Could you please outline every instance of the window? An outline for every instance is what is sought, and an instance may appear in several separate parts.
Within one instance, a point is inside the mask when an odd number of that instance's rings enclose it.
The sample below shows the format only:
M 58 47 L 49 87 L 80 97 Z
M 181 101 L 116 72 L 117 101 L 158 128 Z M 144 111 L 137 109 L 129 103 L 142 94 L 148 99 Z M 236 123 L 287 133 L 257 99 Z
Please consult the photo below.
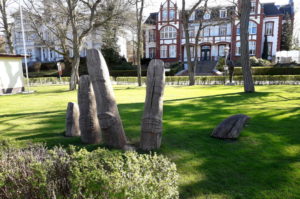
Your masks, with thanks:
M 240 23 L 237 27 L 236 34 L 239 35 L 240 35 Z
M 219 55 L 220 57 L 224 57 L 225 55 L 225 45 L 219 45 Z
M 172 58 L 176 58 L 177 55 L 176 50 L 177 50 L 176 45 L 170 45 L 169 48 L 169 57 Z
M 219 35 L 221 36 L 225 36 L 227 31 L 227 25 L 220 25 L 219 28 Z
M 167 21 L 168 15 L 168 11 L 166 10 L 165 9 L 162 13 L 162 21 Z
M 150 58 L 152 59 L 156 57 L 156 49 L 154 48 L 149 48 L 149 58 Z
M 248 33 L 251 34 L 257 34 L 257 24 L 255 22 L 251 21 L 249 23 Z M 240 35 L 240 23 L 237 27 L 237 35 Z
M 248 29 L 249 33 L 250 34 L 257 34 L 257 24 L 251 21 L 249 23 L 249 31 Z
M 272 56 L 272 49 L 273 43 L 272 42 L 268 42 L 268 56 Z
M 265 35 L 273 35 L 273 24 L 274 26 L 273 22 L 267 22 L 265 28 Z
M 225 10 L 220 10 L 220 18 L 226 18 L 227 16 L 227 11 Z
M 149 30 L 149 42 L 155 42 L 156 39 L 155 34 L 155 30 Z
M 163 58 L 167 58 L 167 47 L 168 46 L 165 45 L 161 46 L 160 51 L 160 57 Z
M 169 19 L 170 21 L 175 19 L 175 10 L 170 10 L 169 17 Z
M 251 55 L 255 55 L 256 53 L 256 42 L 254 41 L 249 41 L 249 54 Z
M 195 27 L 194 26 L 190 26 L 189 29 L 189 35 L 191 38 L 195 37 Z
M 189 20 L 190 21 L 196 20 L 195 19 L 195 12 L 193 12 L 190 17 Z
M 251 2 L 251 12 L 249 13 L 254 14 L 256 13 L 256 2 Z
M 210 19 L 210 13 L 205 13 L 203 18 L 207 20 Z
M 256 55 L 256 42 L 254 41 L 249 41 L 249 55 Z M 236 55 L 239 56 L 241 55 L 241 44 L 242 43 L 238 42 L 236 44 Z
M 163 28 L 162 28 L 160 32 L 160 35 L 161 39 L 175 39 L 177 34 L 177 30 L 173 27 L 171 26 L 167 26 Z
M 236 55 L 241 55 L 241 44 L 242 43 L 238 42 L 236 44 Z
M 196 57 L 195 56 L 195 48 L 194 47 L 190 47 L 191 57 L 192 58 Z
M 205 27 L 204 30 L 204 36 L 210 36 L 210 28 L 209 27 Z

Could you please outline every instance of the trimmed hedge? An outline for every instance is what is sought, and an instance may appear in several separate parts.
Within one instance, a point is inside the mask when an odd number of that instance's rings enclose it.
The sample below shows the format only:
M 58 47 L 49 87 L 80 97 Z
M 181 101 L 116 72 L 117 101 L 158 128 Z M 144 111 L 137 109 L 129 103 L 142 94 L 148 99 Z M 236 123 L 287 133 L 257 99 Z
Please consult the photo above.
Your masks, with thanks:
M 300 84 L 300 75 L 255 75 L 254 78 L 255 84 Z M 68 84 L 70 79 L 69 77 L 62 77 L 62 81 L 55 77 L 46 77 L 42 78 L 30 78 L 30 85 L 39 85 L 60 84 Z M 220 76 L 196 76 L 196 85 L 212 85 L 216 84 L 220 85 L 225 84 L 225 80 L 228 81 L 228 77 Z M 166 84 L 171 85 L 188 85 L 189 81 L 189 76 L 166 76 Z M 111 80 L 121 85 L 124 84 L 133 84 L 137 83 L 137 77 L 111 77 Z M 243 76 L 234 76 L 234 81 L 238 84 L 243 84 Z M 142 83 L 146 84 L 146 77 L 142 77 Z
M 300 75 L 300 67 L 252 67 L 252 74 L 255 75 Z M 235 67 L 234 75 L 242 75 L 242 68 L 240 67 Z
M 49 150 L 43 146 L 39 145 L 34 145 L 27 148 L 18 149 L 9 147 L 1 151 L 0 162 L 0 199 L 19 199 L 28 198 L 32 199 L 53 198 L 68 199 L 66 198 L 79 199 L 101 199 L 105 198 L 122 199 L 126 198 L 137 199 L 145 198 L 152 199 L 168 199 L 179 198 L 178 187 L 178 175 L 176 169 L 176 165 L 163 156 L 154 154 L 139 154 L 135 152 L 114 152 L 99 148 L 89 153 L 85 148 L 78 151 L 73 146 L 67 150 L 60 147 Z

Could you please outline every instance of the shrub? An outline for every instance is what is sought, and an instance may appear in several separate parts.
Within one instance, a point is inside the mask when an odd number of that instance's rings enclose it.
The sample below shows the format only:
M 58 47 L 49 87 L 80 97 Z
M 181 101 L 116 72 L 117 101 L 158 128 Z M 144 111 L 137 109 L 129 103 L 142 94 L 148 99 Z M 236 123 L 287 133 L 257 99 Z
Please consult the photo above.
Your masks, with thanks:
M 103 149 L 99 149 L 91 152 L 84 150 L 77 152 L 72 155 L 71 174 L 72 197 L 76 197 L 80 195 L 83 198 L 130 198 L 134 199 L 147 198 L 162 198 L 178 198 L 176 166 L 163 157 L 155 154 L 153 155 L 139 155 L 135 152 L 127 152 L 123 154 L 119 153 L 112 153 Z
M 223 71 L 224 69 L 225 62 L 225 58 L 220 58 L 218 61 L 217 66 L 216 64 L 216 69 L 219 71 Z
M 77 151 L 73 146 L 67 150 L 59 147 L 49 150 L 41 145 L 34 145 L 30 147 L 17 149 L 9 147 L 3 149 L 0 158 L 0 198 L 5 199 L 19 199 L 28 198 L 32 199 L 51 198 L 93 199 L 112 198 L 130 198 L 134 199 L 147 198 L 151 199 L 162 198 L 178 198 L 176 166 L 163 156 L 142 154 L 142 155 L 135 152 L 112 152 L 104 149 L 100 149 L 90 152 L 84 149 Z
M 300 75 L 300 67 L 252 67 L 252 74 L 255 75 Z M 242 68 L 240 67 L 236 67 L 235 70 L 235 75 L 242 75 Z

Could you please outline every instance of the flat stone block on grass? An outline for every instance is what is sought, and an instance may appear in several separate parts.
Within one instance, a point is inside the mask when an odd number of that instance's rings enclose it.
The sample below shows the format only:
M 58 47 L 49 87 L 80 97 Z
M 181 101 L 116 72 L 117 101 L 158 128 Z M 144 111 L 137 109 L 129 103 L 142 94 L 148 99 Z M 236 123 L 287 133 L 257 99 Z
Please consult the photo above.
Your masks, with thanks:
M 212 137 L 222 139 L 237 139 L 240 135 L 240 134 L 250 117 L 246 116 L 248 115 L 239 114 L 230 117 L 221 122 L 214 130 L 211 135 Z

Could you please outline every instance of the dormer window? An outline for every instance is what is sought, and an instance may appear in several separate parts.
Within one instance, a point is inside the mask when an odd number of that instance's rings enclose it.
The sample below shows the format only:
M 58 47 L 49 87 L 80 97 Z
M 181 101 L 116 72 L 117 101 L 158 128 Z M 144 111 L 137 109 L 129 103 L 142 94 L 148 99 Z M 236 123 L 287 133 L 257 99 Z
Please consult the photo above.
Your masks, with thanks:
M 210 13 L 205 13 L 203 18 L 206 20 L 210 19 L 211 16 Z
M 223 9 L 225 10 L 220 10 L 219 16 L 221 17 L 219 18 L 226 18 L 227 16 L 227 10 Z
M 194 21 L 195 19 L 195 12 L 193 12 L 189 18 L 189 21 Z
M 256 12 L 256 2 L 251 2 L 251 14 L 255 14 Z

